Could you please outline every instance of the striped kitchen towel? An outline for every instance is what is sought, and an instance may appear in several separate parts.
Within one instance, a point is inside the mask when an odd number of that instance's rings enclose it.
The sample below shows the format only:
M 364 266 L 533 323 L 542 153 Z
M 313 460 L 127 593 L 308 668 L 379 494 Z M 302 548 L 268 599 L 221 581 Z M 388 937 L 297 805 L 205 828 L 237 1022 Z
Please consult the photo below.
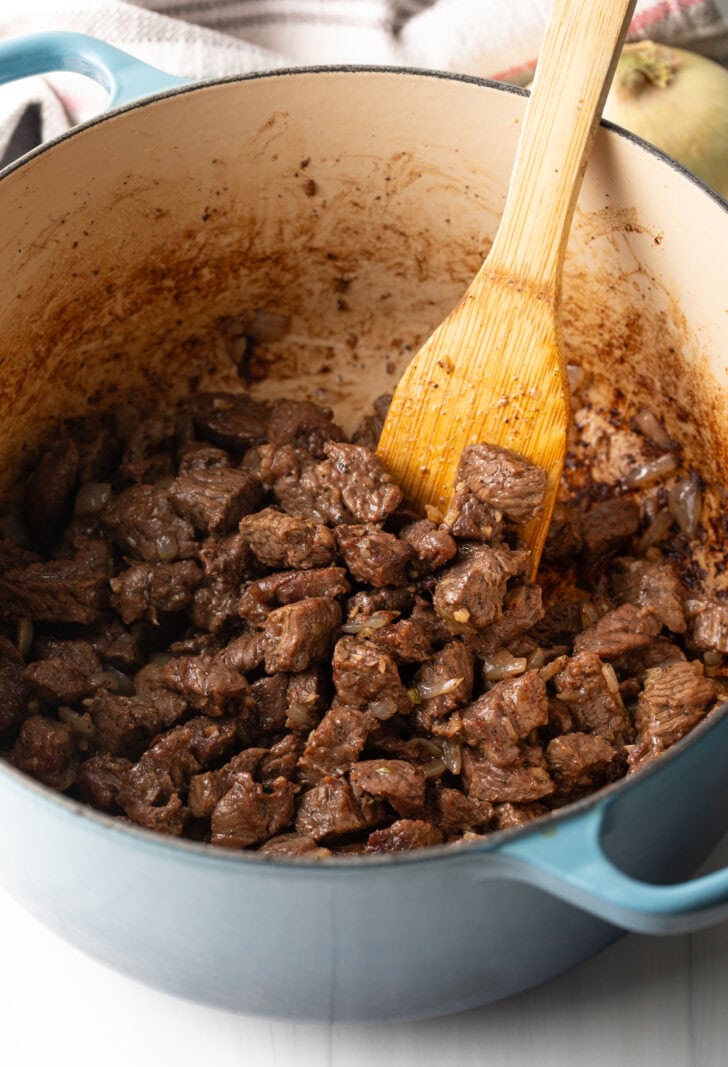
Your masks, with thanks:
M 524 84 L 531 79 L 551 0 L 129 0 L 24 0 L 23 5 L 1 5 L 0 37 L 52 29 L 74 30 L 98 36 L 169 72 L 192 79 L 289 66 L 336 63 L 388 64 L 425 67 L 486 76 Z M 6 164 L 47 138 L 53 137 L 104 108 L 104 92 L 86 79 L 70 75 L 54 75 L 0 87 L 0 165 Z M 631 39 L 647 37 L 680 45 L 728 62 L 728 0 L 639 0 L 630 32 Z

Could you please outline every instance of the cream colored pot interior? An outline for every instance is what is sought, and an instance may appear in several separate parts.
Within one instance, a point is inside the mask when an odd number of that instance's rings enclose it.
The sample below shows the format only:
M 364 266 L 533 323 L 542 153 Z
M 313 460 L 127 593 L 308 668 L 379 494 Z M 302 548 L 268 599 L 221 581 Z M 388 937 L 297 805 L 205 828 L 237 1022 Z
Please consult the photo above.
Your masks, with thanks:
M 0 183 L 0 465 L 3 489 L 35 448 L 50 419 L 118 403 L 120 395 L 136 390 L 154 405 L 189 389 L 245 387 L 231 359 L 237 319 L 260 309 L 291 316 L 286 338 L 255 350 L 255 393 L 310 397 L 333 407 L 348 426 L 371 398 L 390 390 L 411 353 L 459 297 L 487 250 L 502 207 L 525 102 L 522 96 L 454 79 L 388 72 L 325 72 L 278 75 L 200 88 L 129 110 L 75 135 L 8 174 Z M 683 175 L 635 144 L 602 128 L 585 179 L 569 250 L 564 286 L 564 328 L 568 359 L 596 371 L 628 411 L 644 404 L 659 412 L 671 434 L 683 442 L 707 477 L 721 482 L 727 459 L 728 301 L 725 289 L 728 219 L 725 209 Z

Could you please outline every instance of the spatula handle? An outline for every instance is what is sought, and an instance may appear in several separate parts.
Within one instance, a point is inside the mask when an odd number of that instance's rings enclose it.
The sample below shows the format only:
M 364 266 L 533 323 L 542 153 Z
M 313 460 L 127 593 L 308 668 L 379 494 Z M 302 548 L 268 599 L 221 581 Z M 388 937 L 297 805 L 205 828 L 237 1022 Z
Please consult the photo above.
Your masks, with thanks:
M 483 272 L 486 276 L 501 270 L 541 290 L 546 298 L 556 299 L 563 253 L 588 154 L 636 0 L 553 0 L 551 17 L 541 49 L 531 95 L 522 130 L 504 212 L 496 238 Z

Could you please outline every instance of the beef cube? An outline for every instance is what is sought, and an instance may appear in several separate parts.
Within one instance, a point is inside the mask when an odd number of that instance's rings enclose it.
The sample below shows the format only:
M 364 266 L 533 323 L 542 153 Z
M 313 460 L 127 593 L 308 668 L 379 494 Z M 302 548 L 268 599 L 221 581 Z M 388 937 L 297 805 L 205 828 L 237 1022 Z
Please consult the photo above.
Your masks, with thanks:
M 230 622 L 237 620 L 239 599 L 243 582 L 254 573 L 254 560 L 247 540 L 242 534 L 238 533 L 222 539 L 207 538 L 200 549 L 199 555 L 206 577 L 193 595 L 189 613 L 193 625 L 217 635 Z
M 615 776 L 619 770 L 618 751 L 604 737 L 574 731 L 552 739 L 546 749 L 546 760 L 549 771 L 560 792 L 565 795 L 579 794 L 590 791 Z
M 430 661 L 424 664 L 414 676 L 413 683 L 421 702 L 413 710 L 418 727 L 428 731 L 434 730 L 438 722 L 447 718 L 453 711 L 466 705 L 471 700 L 474 679 L 473 656 L 461 640 L 452 640 L 432 656 Z
M 631 740 L 633 731 L 632 724 L 620 697 L 618 683 L 611 665 L 604 664 L 596 653 L 584 652 L 569 659 L 565 666 L 554 678 L 558 696 L 568 707 L 573 716 L 575 725 L 579 731 L 600 735 L 618 747 Z
M 378 718 L 385 719 L 395 714 L 408 714 L 413 708 L 408 693 L 401 681 L 396 665 L 391 657 L 367 642 L 346 636 L 337 642 L 333 656 L 333 679 L 338 701 L 344 705 L 370 709 Z
M 33 544 L 47 549 L 56 541 L 71 516 L 72 502 L 78 476 L 79 456 L 77 446 L 70 438 L 62 436 L 43 455 L 26 482 L 23 500 L 23 513 L 27 530 Z
M 364 794 L 387 801 L 402 818 L 415 818 L 424 815 L 426 779 L 421 769 L 404 760 L 373 759 L 356 763 L 350 771 L 349 780 L 357 796 Z
M 380 802 L 366 797 L 357 798 L 350 784 L 341 778 L 324 777 L 322 781 L 303 794 L 298 803 L 295 821 L 295 829 L 298 834 L 311 837 L 318 842 L 369 829 L 383 821 L 384 806 Z
M 168 652 L 172 656 L 181 656 L 196 655 L 200 653 L 206 653 L 215 656 L 225 648 L 220 638 L 208 633 L 199 633 L 199 632 L 172 642 L 169 646 Z
M 285 568 L 308 569 L 327 566 L 332 563 L 336 544 L 332 531 L 322 524 L 314 521 L 286 515 L 271 508 L 267 508 L 255 514 L 243 518 L 240 524 L 240 531 L 259 561 L 270 568 Z
M 477 546 L 461 561 L 449 567 L 436 583 L 433 599 L 435 610 L 447 623 L 482 629 L 501 617 L 508 578 L 522 572 L 528 564 L 528 553 L 523 550 L 512 551 L 505 543 L 492 546 Z
M 121 811 L 119 796 L 126 774 L 133 765 L 129 760 L 108 755 L 92 756 L 80 764 L 76 777 L 75 786 L 81 799 L 86 803 L 106 813 L 115 814 Z
M 423 573 L 431 573 L 438 570 L 456 556 L 457 546 L 451 534 L 446 530 L 439 528 L 431 520 L 424 519 L 405 525 L 399 532 L 399 539 L 409 545 L 415 554 L 419 570 Z
M 412 609 L 415 603 L 415 591 L 414 586 L 377 589 L 357 592 L 346 601 L 347 621 L 360 621 L 378 612 L 384 611 L 394 613 L 393 617 Z
M 172 505 L 179 515 L 189 520 L 197 529 L 207 533 L 217 534 L 229 532 L 244 515 L 254 511 L 260 504 L 262 497 L 262 488 L 257 480 L 242 470 L 226 467 L 220 467 L 209 470 L 196 470 L 178 477 L 169 488 L 168 493 Z
M 403 495 L 399 487 L 392 483 L 391 476 L 382 462 L 373 452 L 361 446 L 329 441 L 324 447 L 324 452 L 331 462 L 331 479 L 340 490 L 344 504 L 359 523 L 381 523 L 402 503 Z
M 728 654 L 728 605 L 715 601 L 703 601 L 700 605 L 700 610 L 692 619 L 690 625 L 690 639 L 693 645 L 699 648 Z
M 293 857 L 304 857 L 308 859 L 321 859 L 332 855 L 332 850 L 319 846 L 313 838 L 293 833 L 285 833 L 271 838 L 257 849 L 259 853 L 268 855 L 288 858 Z
M 263 662 L 265 643 L 264 634 L 256 632 L 242 634 L 226 645 L 218 655 L 218 661 L 243 675 L 252 671 Z
M 31 715 L 23 722 L 18 736 L 10 752 L 10 762 L 20 770 L 30 775 L 44 784 L 61 792 L 69 788 L 74 783 L 78 762 L 78 751 L 76 735 L 66 723 L 51 720 L 40 715 Z
M 524 524 L 542 514 L 547 478 L 545 470 L 530 463 L 521 456 L 507 449 L 483 443 L 466 446 L 462 453 L 455 483 L 464 483 L 477 498 L 503 514 L 514 523 Z
M 140 484 L 129 487 L 106 506 L 100 516 L 102 524 L 108 535 L 126 553 L 145 562 L 171 562 L 176 559 L 189 559 L 196 555 L 195 535 L 192 524 L 175 513 L 166 491 L 154 486 Z
M 178 613 L 185 609 L 191 601 L 193 593 L 202 580 L 202 572 L 193 560 L 183 560 L 176 563 L 136 563 L 110 580 L 112 605 L 127 625 L 146 618 L 156 625 L 159 621 L 159 613 Z
M 107 572 L 83 560 L 61 559 L 35 563 L 21 568 L 11 568 L 0 575 L 0 618 L 15 620 L 29 618 L 35 621 L 73 623 L 88 625 L 97 621 L 106 609 L 108 599 Z
M 543 557 L 546 561 L 552 562 L 561 560 L 570 561 L 580 553 L 583 544 L 581 516 L 575 507 L 564 503 L 557 502 L 553 512 L 546 541 L 544 546 Z
M 171 454 L 175 446 L 177 427 L 173 415 L 154 415 L 142 420 L 131 433 L 125 447 L 119 472 L 120 478 L 124 481 L 150 484 L 172 475 L 174 470 Z
M 320 723 L 310 734 L 299 763 L 302 780 L 313 784 L 326 776 L 339 776 L 348 771 L 359 758 L 374 724 L 373 717 L 352 707 L 335 707 L 330 709 Z
M 340 487 L 334 481 L 331 461 L 317 462 L 307 451 L 289 446 L 282 446 L 269 455 L 266 448 L 274 446 L 262 446 L 259 452 L 261 460 L 260 477 L 266 486 L 272 488 L 277 501 L 283 510 L 292 515 L 311 519 L 331 525 L 355 522 L 354 517 L 344 503 Z
M 332 690 L 330 671 L 324 665 L 318 664 L 310 669 L 291 675 L 288 681 L 286 697 L 288 705 L 285 727 L 290 730 L 308 732 L 318 724 L 320 717 L 331 702 Z
M 544 805 L 537 803 L 530 803 L 522 804 L 506 802 L 494 806 L 495 823 L 498 830 L 512 829 L 526 825 L 548 813 L 548 809 Z
M 101 661 L 90 643 L 82 641 L 57 641 L 58 654 L 40 659 L 28 665 L 24 672 L 23 677 L 29 691 L 44 704 L 72 704 L 93 693 L 99 682 L 98 675 L 102 668 Z
M 343 525 L 336 528 L 336 538 L 338 546 L 348 568 L 357 581 L 378 586 L 398 585 L 406 583 L 414 555 L 412 548 L 392 534 L 386 532 L 373 525 Z
M 287 734 L 271 746 L 270 750 L 263 758 L 259 767 L 258 776 L 261 782 L 266 786 L 270 786 L 277 778 L 282 777 L 292 781 L 296 780 L 298 763 L 303 751 L 303 742 L 301 738 L 292 734 Z
M 279 734 L 284 729 L 288 713 L 288 700 L 287 696 L 289 679 L 287 674 L 277 674 L 270 677 L 260 678 L 251 685 L 250 690 L 251 709 L 248 717 L 250 726 L 257 735 Z
M 329 440 L 340 441 L 345 440 L 343 430 L 333 422 L 331 410 L 319 406 L 309 401 L 276 400 L 272 403 L 269 416 L 266 423 L 266 439 L 275 446 L 290 445 L 304 450 L 320 460 L 324 457 L 324 447 Z
M 479 633 L 468 639 L 481 658 L 489 656 L 498 650 L 510 645 L 517 639 L 531 630 L 544 616 L 541 585 L 522 584 L 508 590 L 503 602 L 503 615 Z
M 311 663 L 327 659 L 342 620 L 341 608 L 336 601 L 326 597 L 317 597 L 299 601 L 277 608 L 269 614 L 264 629 L 266 640 L 264 658 L 266 671 L 270 674 L 280 671 L 299 671 L 307 669 Z
M 593 653 L 606 658 L 618 656 L 633 649 L 646 647 L 661 631 L 661 622 L 650 608 L 638 608 L 631 604 L 626 604 L 608 613 L 576 637 L 574 644 L 575 653 Z
M 624 678 L 641 680 L 647 671 L 656 667 L 666 667 L 678 662 L 685 662 L 686 656 L 679 647 L 666 638 L 658 637 L 645 647 L 633 650 L 614 660 L 614 666 Z
M 437 815 L 437 821 L 442 831 L 449 836 L 487 828 L 493 819 L 494 813 L 493 806 L 488 802 L 475 799 L 454 788 L 439 787 L 435 794 L 435 804 Z
M 264 841 L 289 826 L 293 822 L 295 786 L 285 779 L 279 777 L 273 784 L 270 791 L 266 791 L 262 785 L 254 781 L 250 774 L 238 773 L 228 791 L 217 804 L 211 816 L 211 843 L 241 849 Z
M 283 571 L 246 584 L 240 599 L 239 612 L 241 616 L 251 622 L 263 623 L 269 612 L 270 603 L 287 604 L 309 598 L 342 596 L 350 591 L 350 585 L 346 578 L 346 570 L 340 567 L 328 567 L 319 569 L 299 571 Z
M 463 540 L 484 541 L 498 541 L 502 536 L 502 513 L 476 497 L 463 482 L 456 484 L 454 494 L 443 520 L 443 524 L 450 529 L 453 536 Z
M 391 400 L 391 394 L 383 394 L 373 402 L 374 414 L 366 415 L 352 435 L 352 442 L 376 451 Z
M 367 854 L 377 854 L 398 853 L 426 847 L 443 843 L 444 839 L 442 833 L 433 823 L 426 820 L 408 819 L 400 819 L 384 829 L 378 830 L 369 835 L 366 848 Z
M 29 696 L 24 679 L 24 662 L 15 646 L 4 638 L 0 638 L 0 742 L 18 727 L 26 713 Z
M 254 562 L 247 539 L 239 532 L 223 538 L 209 538 L 204 541 L 199 550 L 199 557 L 206 579 L 224 579 L 236 584 L 238 591 L 243 581 L 253 575 Z
M 432 655 L 432 647 L 427 633 L 424 627 L 420 622 L 407 619 L 390 625 L 367 630 L 366 635 L 370 642 L 393 657 L 397 663 L 422 663 L 428 660 Z
M 222 768 L 193 775 L 190 780 L 188 794 L 188 804 L 191 814 L 198 819 L 210 816 L 219 802 L 232 786 L 238 774 L 243 773 L 254 775 L 267 750 L 263 748 L 254 748 L 250 747 L 235 755 Z
M 186 443 L 180 454 L 178 472 L 180 476 L 199 471 L 207 471 L 231 467 L 231 456 L 224 450 L 203 442 L 191 440 Z
M 547 647 L 563 645 L 571 645 L 577 634 L 581 632 L 583 627 L 582 610 L 582 601 L 567 599 L 557 599 L 548 605 L 542 618 L 532 628 L 531 636 L 542 646 Z
M 104 689 L 98 691 L 89 708 L 95 728 L 95 746 L 98 752 L 135 759 L 139 757 L 149 739 L 180 720 L 187 713 L 188 703 L 174 693 L 151 686 L 147 689 L 142 681 L 137 697 L 118 696 Z
M 611 553 L 622 547 L 627 540 L 637 532 L 640 518 L 639 507 L 633 500 L 625 498 L 616 498 L 595 504 L 584 517 L 582 524 L 583 539 L 587 554 L 592 558 L 599 558 Z
M 223 659 L 203 653 L 197 656 L 175 658 L 169 661 L 164 668 L 163 675 L 164 684 L 174 691 L 180 693 L 189 704 L 200 711 L 215 717 L 223 715 L 228 707 L 248 706 L 249 685 L 243 675 L 229 666 Z
M 243 453 L 251 446 L 262 442 L 266 439 L 265 422 L 267 415 L 267 406 L 252 400 L 248 394 L 203 394 L 198 400 L 193 410 L 194 425 L 198 435 L 203 439 L 237 454 Z
M 716 701 L 718 694 L 717 686 L 712 679 L 703 676 L 698 664 L 687 662 L 680 662 L 667 667 L 653 669 L 647 672 L 644 688 L 638 699 L 635 722 L 638 733 L 638 742 L 648 744 L 651 757 L 662 752 L 679 740 L 703 718 Z M 643 753 L 630 751 L 628 759 L 633 769 L 648 761 Z
M 675 568 L 668 562 L 651 562 L 627 558 L 617 561 L 619 568 L 612 581 L 614 591 L 623 604 L 627 603 L 650 609 L 665 626 L 674 633 L 684 633 L 687 628 L 683 604 L 682 588 Z
M 463 749 L 462 777 L 470 796 L 480 801 L 521 803 L 539 800 L 554 793 L 555 787 L 549 775 L 541 748 L 537 746 L 524 746 L 517 761 L 505 763 L 500 762 L 502 754 L 489 745 L 475 750 Z M 492 753 L 497 755 L 499 762 L 493 762 Z
M 515 762 L 520 758 L 522 744 L 532 731 L 546 725 L 549 718 L 547 694 L 545 684 L 537 671 L 530 671 L 517 677 L 503 680 L 460 712 L 451 721 L 453 732 L 463 736 L 468 744 L 479 745 L 494 765 L 504 766 Z
M 141 653 L 134 635 L 125 629 L 117 619 L 101 620 L 95 629 L 89 636 L 91 643 L 104 662 L 121 671 L 128 672 L 138 669 L 141 664 Z

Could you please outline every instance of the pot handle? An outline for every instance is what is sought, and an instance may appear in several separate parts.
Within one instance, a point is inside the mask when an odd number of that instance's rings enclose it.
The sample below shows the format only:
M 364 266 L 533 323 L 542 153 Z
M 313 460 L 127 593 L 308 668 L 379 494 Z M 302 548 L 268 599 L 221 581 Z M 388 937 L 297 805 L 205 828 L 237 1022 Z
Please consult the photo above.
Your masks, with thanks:
M 686 738 L 671 752 L 610 796 L 569 819 L 535 827 L 532 833 L 519 836 L 493 850 L 505 863 L 501 874 L 536 886 L 628 931 L 656 934 L 678 934 L 706 928 L 728 918 L 728 867 L 680 884 L 661 885 L 645 882 L 624 873 L 605 852 L 603 841 L 611 826 L 624 828 L 626 818 L 638 833 L 649 835 L 654 820 L 664 819 L 669 830 L 672 805 L 690 803 L 690 797 L 701 791 L 709 793 L 707 807 L 715 813 L 726 807 L 725 767 L 728 744 L 728 704 L 718 710 L 696 732 L 700 735 Z
M 53 31 L 14 38 L 0 43 L 0 84 L 35 75 L 60 71 L 70 71 L 91 77 L 110 93 L 106 109 L 129 103 L 147 95 L 186 84 L 187 80 L 165 73 L 98 39 L 80 33 Z

